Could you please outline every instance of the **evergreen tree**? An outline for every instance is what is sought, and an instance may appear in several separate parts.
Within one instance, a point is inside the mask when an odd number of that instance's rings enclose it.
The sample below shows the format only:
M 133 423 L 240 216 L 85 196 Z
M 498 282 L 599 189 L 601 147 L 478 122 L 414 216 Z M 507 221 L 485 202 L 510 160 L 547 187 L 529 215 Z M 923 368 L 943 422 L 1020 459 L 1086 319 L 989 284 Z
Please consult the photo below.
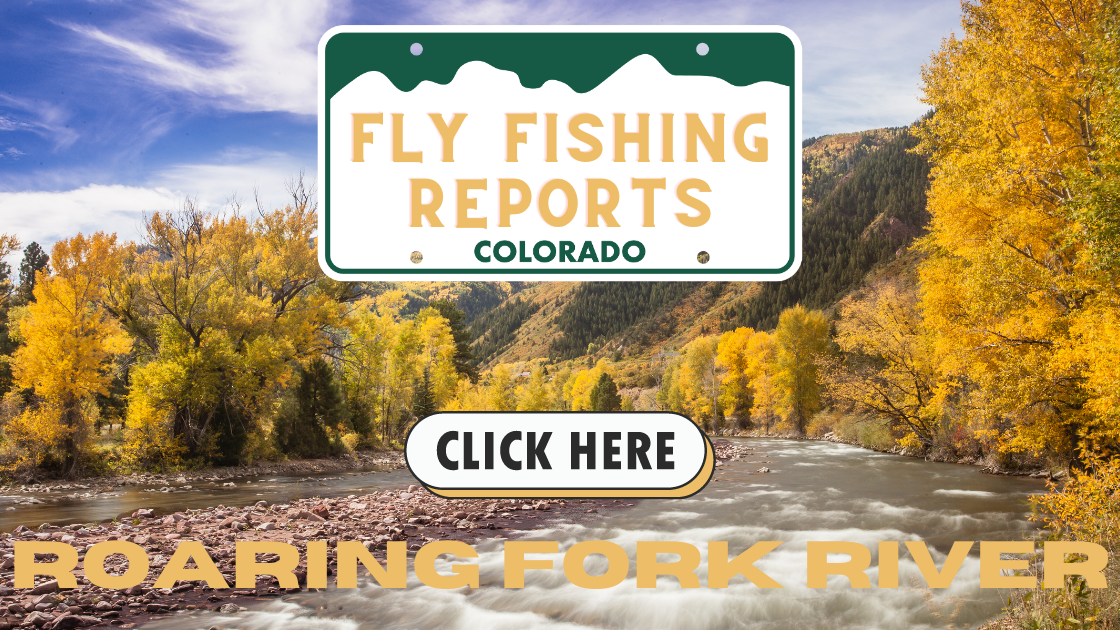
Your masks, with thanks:
M 415 392 L 412 411 L 417 420 L 421 420 L 426 417 L 435 413 L 437 408 L 431 382 L 430 371 L 426 366 L 423 373 L 423 379 L 418 386 Z
M 0 396 L 6 394 L 12 387 L 12 375 L 10 363 L 4 359 L 12 354 L 17 346 L 16 342 L 9 337 L 10 324 L 9 317 L 9 310 L 14 292 L 11 281 L 11 266 L 0 258 Z
M 603 373 L 596 384 L 590 391 L 590 395 L 592 411 L 606 411 L 608 412 L 621 410 L 622 401 L 618 391 L 617 386 L 609 374 Z
M 501 353 L 507 346 L 515 340 L 516 334 L 522 324 L 540 309 L 542 305 L 516 297 L 476 319 L 470 326 L 470 332 L 478 341 L 475 349 L 476 363 L 485 362 Z
M 864 276 L 876 265 L 890 261 L 899 249 L 923 231 L 928 219 L 926 208 L 926 192 L 929 186 L 929 164 L 922 156 L 911 151 L 918 141 L 906 130 L 892 131 L 878 148 L 862 147 L 849 157 L 853 163 L 850 168 L 838 168 L 807 179 L 802 262 L 797 274 L 782 282 L 764 283 L 748 302 L 724 310 L 724 331 L 740 327 L 769 330 L 777 326 L 780 313 L 797 304 L 814 309 L 827 308 L 862 283 Z M 863 144 L 872 139 L 865 136 Z
M 584 282 L 576 288 L 556 320 L 560 335 L 550 343 L 549 352 L 553 361 L 573 359 L 590 352 L 588 345 L 594 343 L 598 346 L 633 327 L 638 329 L 632 332 L 636 338 L 655 330 L 672 328 L 667 321 L 666 311 L 697 290 L 703 284 L 692 282 Z
M 437 310 L 448 322 L 455 345 L 455 351 L 454 362 L 456 371 L 470 379 L 472 383 L 477 382 L 479 376 L 476 365 L 477 361 L 471 348 L 472 335 L 465 324 L 465 314 L 452 301 L 444 299 L 429 302 L 429 306 Z
M 21 303 L 26 304 L 35 300 L 33 293 L 36 280 L 36 272 L 41 271 L 50 274 L 49 263 L 49 256 L 36 242 L 32 242 L 24 249 L 24 256 L 19 268 L 19 279 L 20 283 L 18 296 Z
M 281 414 L 277 424 L 278 445 L 283 452 L 303 457 L 316 457 L 329 454 L 332 446 L 328 431 L 346 422 L 345 406 L 335 381 L 333 368 L 322 357 L 317 357 L 306 367 L 301 369 L 299 383 L 294 391 L 294 399 Z

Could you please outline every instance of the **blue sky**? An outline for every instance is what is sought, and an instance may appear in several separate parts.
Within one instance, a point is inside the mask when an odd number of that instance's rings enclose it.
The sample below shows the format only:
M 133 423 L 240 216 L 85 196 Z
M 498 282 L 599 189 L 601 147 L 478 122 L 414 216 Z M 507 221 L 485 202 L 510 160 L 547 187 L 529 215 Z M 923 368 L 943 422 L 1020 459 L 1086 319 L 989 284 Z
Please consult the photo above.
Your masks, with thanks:
M 256 189 L 265 203 L 282 204 L 284 181 L 302 170 L 314 176 L 316 168 L 316 50 L 319 37 L 330 27 L 342 24 L 778 24 L 794 29 L 804 45 L 804 136 L 909 124 L 927 109 L 920 101 L 920 69 L 943 38 L 959 27 L 959 0 L 843 2 L 831 0 L 787 1 L 612 2 L 605 0 L 532 1 L 528 0 L 426 0 L 417 2 L 278 0 L 159 0 L 148 2 L 113 0 L 3 0 L 0 11 L 0 231 L 45 244 L 80 231 L 114 230 L 124 239 L 136 239 L 142 213 L 173 208 L 186 194 L 215 209 L 233 195 L 251 199 Z

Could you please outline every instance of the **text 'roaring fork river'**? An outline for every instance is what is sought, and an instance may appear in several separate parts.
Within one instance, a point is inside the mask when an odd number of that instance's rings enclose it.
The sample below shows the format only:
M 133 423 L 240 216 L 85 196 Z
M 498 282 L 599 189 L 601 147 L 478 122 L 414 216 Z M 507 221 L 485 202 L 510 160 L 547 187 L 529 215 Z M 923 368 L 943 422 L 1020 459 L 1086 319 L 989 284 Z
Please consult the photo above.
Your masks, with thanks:
M 392 590 L 361 582 L 358 588 L 302 593 L 234 615 L 208 615 L 165 619 L 146 627 L 165 629 L 209 628 L 349 630 L 383 628 L 435 629 L 656 628 L 706 629 L 747 628 L 763 630 L 793 628 L 973 628 L 999 614 L 1007 593 L 980 587 L 975 547 L 949 589 L 928 589 L 910 555 L 902 553 L 898 589 L 851 589 L 843 577 L 831 577 L 828 589 L 808 589 L 804 580 L 807 541 L 853 541 L 875 550 L 880 541 L 924 540 L 939 567 L 955 540 L 1021 540 L 1030 533 L 1028 496 L 1045 490 L 1040 480 L 981 475 L 976 467 L 926 462 L 832 443 L 777 440 L 747 440 L 754 453 L 722 466 L 704 492 L 686 499 L 644 501 L 595 522 L 536 530 L 519 539 L 560 540 L 560 553 L 553 556 L 555 569 L 527 571 L 524 589 L 503 589 L 502 540 L 485 540 L 476 544 L 478 560 L 454 559 L 455 563 L 478 562 L 481 576 L 479 589 L 440 590 L 427 587 L 410 575 L 408 589 Z M 575 587 L 563 576 L 562 555 L 571 545 L 588 540 L 606 540 L 622 546 L 632 558 L 638 541 L 669 540 L 688 542 L 706 553 L 708 540 L 728 541 L 731 549 L 742 550 L 763 539 L 784 543 L 757 563 L 758 568 L 783 585 L 783 589 L 760 589 L 738 577 L 725 589 L 684 589 L 672 578 L 661 576 L 656 589 L 637 589 L 634 571 L 618 586 L 598 591 Z M 593 554 L 584 564 L 592 576 L 607 570 L 605 558 Z M 867 573 L 876 582 L 876 557 Z M 706 556 L 697 572 L 705 582 Z M 436 567 L 446 574 L 451 561 Z M 755 472 L 763 465 L 772 473 Z

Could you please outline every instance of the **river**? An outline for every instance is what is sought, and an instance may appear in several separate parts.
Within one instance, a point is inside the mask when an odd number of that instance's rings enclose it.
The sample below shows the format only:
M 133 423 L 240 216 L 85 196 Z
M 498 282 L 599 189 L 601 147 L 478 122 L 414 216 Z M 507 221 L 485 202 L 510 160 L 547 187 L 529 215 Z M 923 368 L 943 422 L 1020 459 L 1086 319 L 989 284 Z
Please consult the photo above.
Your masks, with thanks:
M 17 493 L 0 495 L 0 531 L 10 531 L 20 525 L 34 528 L 44 523 L 55 525 L 101 522 L 131 514 L 141 508 L 153 509 L 156 516 L 189 509 L 209 508 L 221 504 L 229 507 L 250 505 L 260 500 L 276 503 L 286 503 L 292 500 L 314 496 L 333 497 L 406 487 L 417 482 L 406 469 L 400 469 L 386 472 L 374 469 L 354 472 L 333 472 L 299 476 L 272 475 L 243 477 L 219 482 L 194 481 L 193 485 L 186 482 L 117 487 L 110 491 L 88 496 L 80 489 L 56 491 L 31 495 Z M 44 502 L 31 505 L 16 503 L 32 496 Z M 161 487 L 172 488 L 167 492 L 160 492 Z
M 562 555 L 555 556 L 554 571 L 528 571 L 525 589 L 502 589 L 503 566 L 500 541 L 478 543 L 482 588 L 439 591 L 422 585 L 411 576 L 407 590 L 389 590 L 367 584 L 356 589 L 301 593 L 233 615 L 177 616 L 151 623 L 146 628 L 180 630 L 199 628 L 362 630 L 389 628 L 510 630 L 589 627 L 646 630 L 654 628 L 708 629 L 739 628 L 774 630 L 792 628 L 973 628 L 998 615 L 1008 594 L 979 587 L 977 545 L 949 589 L 928 590 L 906 551 L 901 552 L 900 589 L 851 589 L 844 577 L 833 577 L 827 590 L 805 587 L 805 541 L 822 540 L 855 541 L 875 550 L 880 540 L 926 540 L 939 567 L 954 540 L 1019 540 L 1030 534 L 1028 496 L 1046 490 L 1040 480 L 980 475 L 977 467 L 927 462 L 834 443 L 748 439 L 754 454 L 719 468 L 714 480 L 698 495 L 682 500 L 643 500 L 632 508 L 604 515 L 601 522 L 531 532 L 530 539 L 559 540 L 561 551 L 582 540 L 610 540 L 626 548 L 632 559 L 638 540 L 672 540 L 693 543 L 705 554 L 707 540 L 727 540 L 732 550 L 741 550 L 760 540 L 786 541 L 755 565 L 786 588 L 763 590 L 736 577 L 729 589 L 682 589 L 672 578 L 660 577 L 657 589 L 636 589 L 633 571 L 624 583 L 608 590 L 584 590 L 570 584 L 562 574 Z M 590 556 L 585 566 L 594 575 L 606 569 L 601 556 Z M 869 572 L 872 585 L 877 583 L 875 559 Z M 704 586 L 706 557 L 698 573 Z M 771 474 L 757 473 L 760 466 L 770 467 Z

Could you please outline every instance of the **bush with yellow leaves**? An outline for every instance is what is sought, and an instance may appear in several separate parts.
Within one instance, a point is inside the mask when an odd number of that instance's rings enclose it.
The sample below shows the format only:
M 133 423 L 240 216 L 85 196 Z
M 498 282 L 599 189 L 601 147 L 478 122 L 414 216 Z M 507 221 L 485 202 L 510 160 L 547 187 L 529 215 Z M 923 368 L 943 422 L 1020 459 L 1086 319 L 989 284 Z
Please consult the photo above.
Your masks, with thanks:
M 1031 519 L 1046 525 L 1045 536 L 1047 540 L 1072 540 L 1096 543 L 1105 548 L 1111 560 L 1103 571 L 1109 587 L 1090 589 L 1082 576 L 1068 576 L 1063 589 L 1043 589 L 1041 577 L 1037 588 L 1015 592 L 1011 599 L 1007 617 L 1020 628 L 1035 630 L 1057 630 L 1093 628 L 1099 630 L 1115 630 L 1120 628 L 1120 590 L 1115 587 L 1120 581 L 1120 570 L 1115 559 L 1120 548 L 1120 457 L 1107 460 L 1092 455 L 1086 458 L 1089 464 L 1086 470 L 1073 472 L 1071 479 L 1059 490 L 1052 485 L 1052 492 L 1031 497 L 1036 512 Z

